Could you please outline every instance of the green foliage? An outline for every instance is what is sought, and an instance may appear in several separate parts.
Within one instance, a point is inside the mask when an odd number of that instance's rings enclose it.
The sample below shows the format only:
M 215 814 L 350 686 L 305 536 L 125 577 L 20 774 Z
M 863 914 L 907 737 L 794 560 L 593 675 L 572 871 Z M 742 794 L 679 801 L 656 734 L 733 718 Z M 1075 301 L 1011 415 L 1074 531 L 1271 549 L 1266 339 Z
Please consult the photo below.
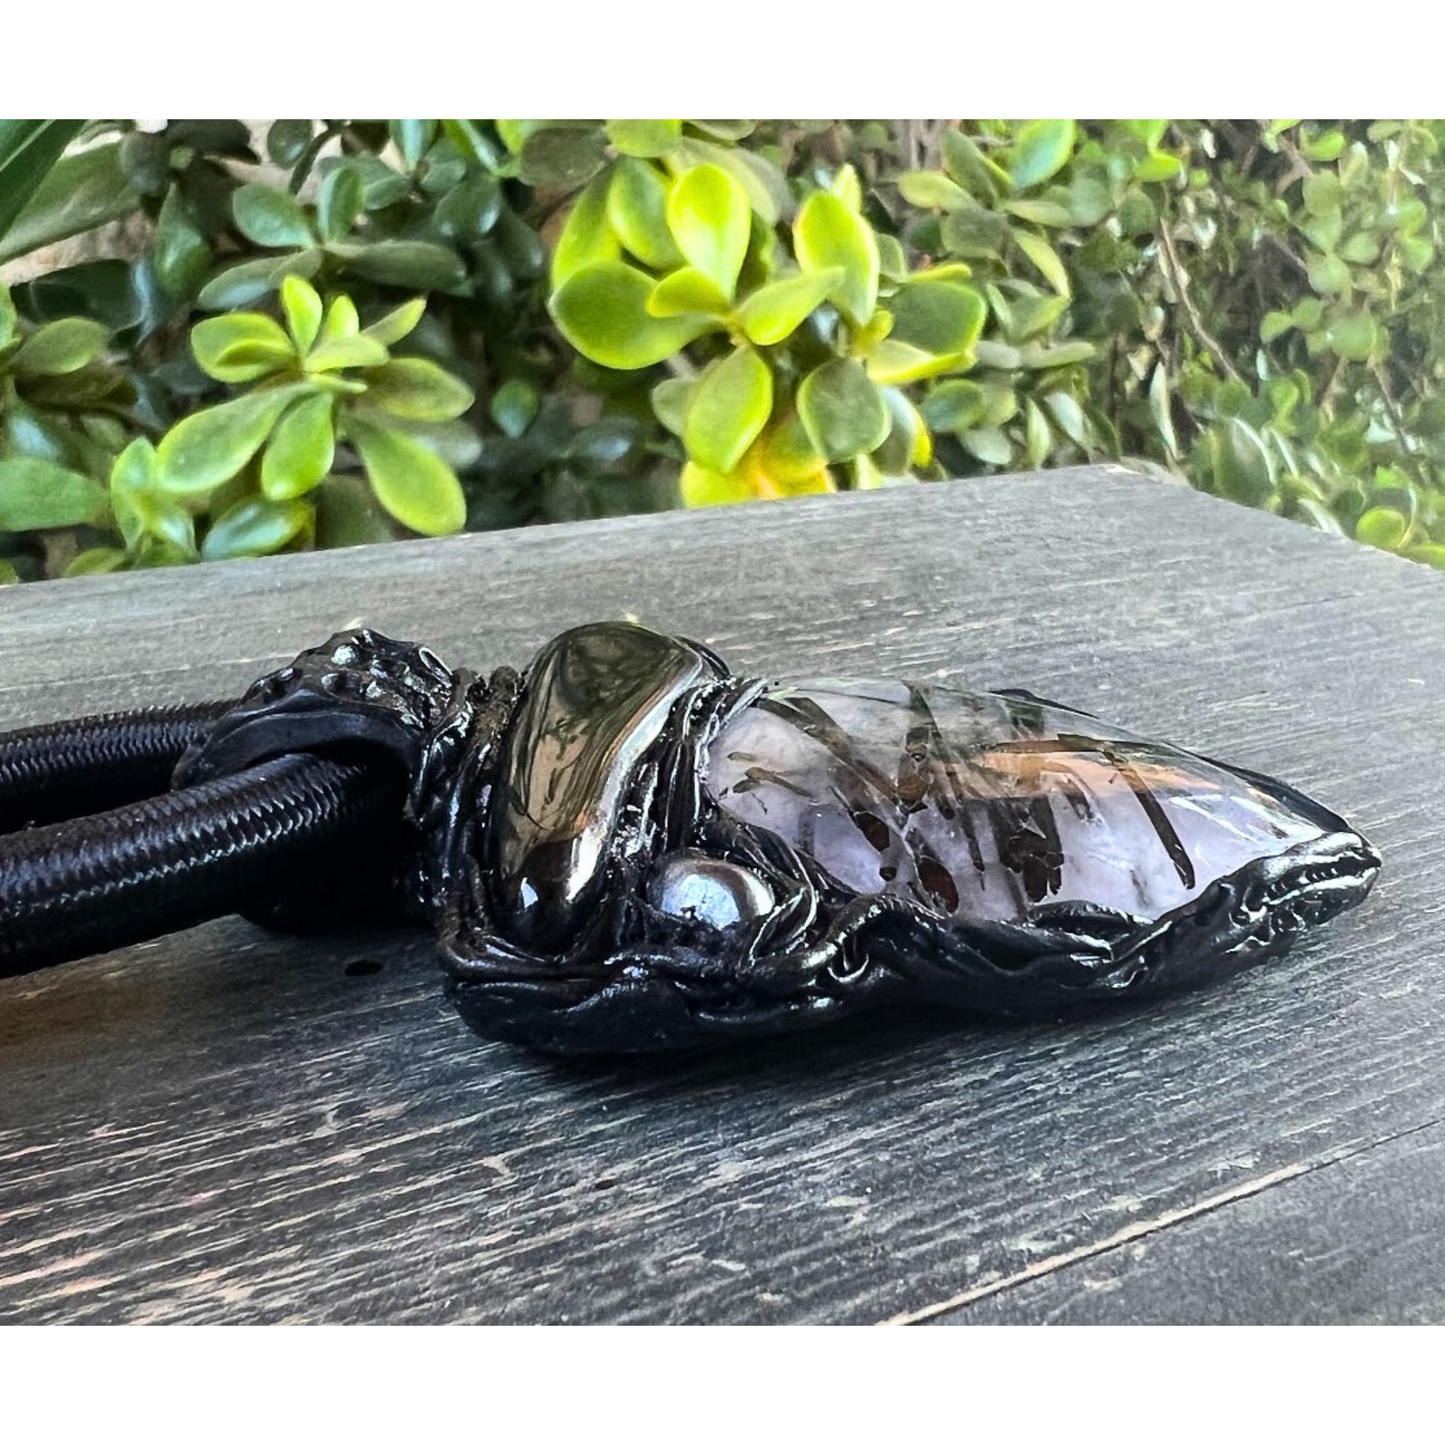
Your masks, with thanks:
M 0 263 L 124 217 L 148 237 L 139 258 L 74 264 L 0 290 L 0 581 L 171 564 L 544 520 L 977 475 L 1108 457 L 1431 564 L 1445 566 L 1445 293 L 1438 258 L 1445 189 L 1442 122 L 980 121 L 275 120 L 257 137 L 240 121 L 0 123 Z

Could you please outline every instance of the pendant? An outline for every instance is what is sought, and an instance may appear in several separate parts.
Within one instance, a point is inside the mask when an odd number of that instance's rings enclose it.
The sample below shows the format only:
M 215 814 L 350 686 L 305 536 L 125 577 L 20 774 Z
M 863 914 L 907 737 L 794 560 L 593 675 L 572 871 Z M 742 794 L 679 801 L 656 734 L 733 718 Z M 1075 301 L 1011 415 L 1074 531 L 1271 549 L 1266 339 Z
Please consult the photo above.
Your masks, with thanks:
M 1022 691 L 978 692 L 908 681 L 832 678 L 779 683 L 739 678 L 707 647 L 630 624 L 607 621 L 573 629 L 548 642 L 525 672 L 453 673 L 427 651 L 364 631 L 342 634 L 257 683 L 239 703 L 195 726 L 166 796 L 224 812 L 238 787 L 321 786 L 383 810 L 361 829 L 327 815 L 282 843 L 262 839 L 249 854 L 244 897 L 209 880 L 206 908 L 235 907 L 276 926 L 337 923 L 391 909 L 421 920 L 437 933 L 448 996 L 475 1030 L 555 1052 L 640 1052 L 800 1030 L 888 1002 L 1020 1015 L 1195 986 L 1284 951 L 1301 931 L 1364 899 L 1380 867 L 1374 848 L 1337 816 L 1285 784 L 1157 742 Z M 0 925 L 6 920 L 6 844 L 0 838 Z M 5 741 L 0 738 L 0 815 L 4 814 Z M 134 905 L 116 937 L 136 936 Z

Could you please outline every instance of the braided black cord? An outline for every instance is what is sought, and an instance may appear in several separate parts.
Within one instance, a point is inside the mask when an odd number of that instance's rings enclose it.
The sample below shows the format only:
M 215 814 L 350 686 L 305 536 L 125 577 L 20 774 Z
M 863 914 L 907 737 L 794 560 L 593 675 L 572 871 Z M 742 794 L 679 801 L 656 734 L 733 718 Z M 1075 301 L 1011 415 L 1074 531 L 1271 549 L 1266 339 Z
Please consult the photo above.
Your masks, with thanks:
M 0 735 L 0 834 L 103 811 L 167 791 L 174 766 L 188 746 L 203 735 L 232 704 L 219 702 L 93 716 L 43 725 Z
M 392 854 L 407 781 L 398 770 L 307 755 L 288 755 L 220 780 L 135 802 L 114 810 L 0 837 L 0 976 L 10 976 L 174 931 L 211 918 L 286 902 L 287 897 L 340 885 L 353 871 L 374 879 Z

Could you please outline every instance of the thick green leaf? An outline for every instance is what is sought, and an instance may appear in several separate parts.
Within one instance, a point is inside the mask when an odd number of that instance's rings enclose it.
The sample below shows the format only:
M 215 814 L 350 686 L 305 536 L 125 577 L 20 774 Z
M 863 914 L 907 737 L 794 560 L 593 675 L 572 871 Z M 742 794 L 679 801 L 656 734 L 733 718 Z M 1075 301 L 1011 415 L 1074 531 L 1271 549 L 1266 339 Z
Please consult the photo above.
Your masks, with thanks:
M 652 270 L 670 270 L 683 264 L 684 258 L 670 232 L 667 209 L 669 185 L 660 172 L 645 161 L 625 156 L 614 168 L 607 194 L 607 215 L 613 231 L 626 250 Z
M 1048 393 L 1044 398 L 1045 404 L 1059 428 L 1078 446 L 1087 449 L 1090 441 L 1088 423 L 1078 402 L 1070 393 L 1061 390 Z
M 390 134 L 408 171 L 415 171 L 436 136 L 438 125 L 435 119 L 395 119 L 388 122 Z
M 578 270 L 595 263 L 617 260 L 620 254 L 620 244 L 609 223 L 607 212 L 610 177 L 604 174 L 591 181 L 574 202 L 555 244 L 550 273 L 553 288 L 559 287 Z
M 466 502 L 461 486 L 450 466 L 422 443 L 399 432 L 353 418 L 348 423 L 348 435 L 357 449 L 377 500 L 390 515 L 410 530 L 426 535 L 442 535 L 460 531 L 466 520 Z
M 149 258 L 160 286 L 168 296 L 178 300 L 190 298 L 203 281 L 210 264 L 211 252 L 204 236 L 190 215 L 180 187 L 175 184 L 168 189 L 157 220 Z
M 49 323 L 33 332 L 13 355 L 10 365 L 17 371 L 36 376 L 58 376 L 78 371 L 92 362 L 104 351 L 109 339 L 107 329 L 98 322 L 80 317 L 73 317 Z
M 43 458 L 27 456 L 0 457 L 0 532 L 19 532 L 77 525 L 95 520 L 105 507 L 106 495 L 104 488 L 93 479 Z
M 936 355 L 955 355 L 969 351 L 979 339 L 987 314 L 987 306 L 982 295 L 970 286 L 946 280 L 919 279 L 902 285 L 888 303 L 894 319 L 889 339 L 909 344 Z
M 258 183 L 250 183 L 239 187 L 232 199 L 233 214 L 237 227 L 245 237 L 257 245 L 270 248 L 304 247 L 312 242 L 311 227 L 301 203 L 286 190 Z
M 314 125 L 313 120 L 301 119 L 280 119 L 272 121 L 268 129 L 265 142 L 266 152 L 271 161 L 282 168 L 289 169 L 297 163 L 312 140 Z
M 328 337 L 324 321 L 322 336 L 306 358 L 305 369 L 308 373 L 323 373 L 355 368 L 373 368 L 383 366 L 388 360 L 388 349 L 373 337 L 361 333 Z
M 687 407 L 695 381 L 685 377 L 669 377 L 653 387 L 650 393 L 650 400 L 653 412 L 661 424 L 678 437 L 682 436 Z
M 321 238 L 328 243 L 338 241 L 351 230 L 362 211 L 365 200 L 364 180 L 356 167 L 343 164 L 333 168 L 324 176 L 317 194 L 317 223 Z
M 767 365 L 751 348 L 741 347 L 709 366 L 693 388 L 685 417 L 683 438 L 689 457 L 704 468 L 721 473 L 732 473 L 771 415 L 773 396 L 772 374 Z
M 674 241 L 690 264 L 711 278 L 731 301 L 750 238 L 751 218 L 747 197 L 740 184 L 725 171 L 714 165 L 701 165 L 689 171 L 676 182 L 667 199 L 667 219 Z
M 1355 527 L 1355 539 L 1373 546 L 1392 551 L 1397 550 L 1404 541 L 1408 531 L 1408 520 L 1398 511 L 1389 507 L 1373 507 L 1366 511 L 1358 520 Z
M 978 428 L 964 433 L 960 438 L 964 448 L 977 459 L 987 464 L 998 466 L 1007 466 L 1013 460 L 1013 447 L 1007 436 L 998 428 Z
M 716 322 L 707 316 L 654 317 L 647 312 L 647 301 L 653 290 L 652 280 L 644 273 L 617 261 L 590 265 L 572 274 L 551 299 L 551 312 L 566 339 L 591 361 L 618 370 L 641 369 L 668 358 Z
M 934 387 L 922 401 L 920 409 L 925 420 L 932 429 L 940 431 L 963 432 L 975 426 L 983 418 L 986 408 L 985 390 L 979 383 L 969 380 L 948 380 Z
M 389 348 L 394 346 L 410 334 L 420 322 L 425 313 L 426 305 L 425 297 L 418 297 L 389 312 L 366 328 L 364 334 Z
M 1035 224 L 1057 228 L 1067 227 L 1074 222 L 1069 208 L 1055 201 L 1041 198 L 1016 198 L 1005 202 L 1005 209 L 1011 214 Z M 1152 221 L 1150 226 L 1137 225 L 1132 228 L 1126 227 L 1130 234 L 1136 234 L 1141 230 L 1152 229 Z M 1124 213 L 1121 209 L 1121 222 Z
M 490 401 L 489 412 L 493 420 L 506 435 L 515 440 L 525 434 L 539 413 L 541 401 L 537 388 L 522 378 L 511 378 L 496 390 Z
M 599 126 L 562 125 L 534 131 L 522 143 L 519 155 L 519 175 L 523 182 L 532 187 L 570 190 L 585 184 L 601 167 L 605 159 L 606 135 Z
M 721 146 L 689 135 L 666 157 L 669 167 L 679 174 L 699 165 L 711 164 L 725 171 L 742 186 L 752 210 L 766 227 L 772 227 L 791 210 L 792 199 L 787 180 L 779 168 L 768 158 L 755 152 L 734 147 Z
M 300 399 L 279 421 L 262 456 L 261 489 L 265 497 L 274 501 L 290 500 L 304 495 L 318 485 L 329 473 L 333 464 L 335 438 L 333 418 L 335 403 L 329 395 L 317 395 Z
M 321 267 L 321 253 L 313 248 L 282 257 L 263 257 L 239 263 L 221 270 L 208 281 L 197 297 L 196 305 L 200 310 L 221 311 L 256 303 L 274 292 L 286 275 L 314 276 Z
M 1257 432 L 1237 417 L 1229 417 L 1215 424 L 1208 433 L 1208 453 L 1216 491 L 1232 499 L 1254 505 L 1262 503 L 1273 491 L 1273 466 L 1268 450 Z
M 241 500 L 224 512 L 211 526 L 202 544 L 201 557 L 207 561 L 268 555 L 280 551 L 312 522 L 312 508 L 303 501 L 276 501 L 253 497 Z
M 463 382 L 437 364 L 427 359 L 407 357 L 392 360 L 366 375 L 367 388 L 366 401 L 388 412 L 417 421 L 445 421 L 461 416 L 474 402 L 474 394 Z
M 258 451 L 289 404 L 311 389 L 308 383 L 297 383 L 259 391 L 197 413 L 173 426 L 157 447 L 158 484 L 176 496 L 205 494 L 237 474 Z
M 1167 369 L 1161 361 L 1155 368 L 1149 390 L 1149 410 L 1170 457 L 1178 457 L 1179 447 L 1171 413 Z
M 1341 315 L 1332 320 L 1327 327 L 1326 340 L 1336 355 L 1348 360 L 1362 361 L 1368 359 L 1377 345 L 1379 334 L 1377 325 L 1372 315 L 1366 312 Z
M 1071 290 L 1069 278 L 1063 262 L 1052 246 L 1043 237 L 1016 229 L 1012 234 L 1014 241 L 1060 296 L 1069 297 Z
M 837 270 L 842 273 L 829 292 L 831 299 L 855 327 L 865 326 L 876 308 L 879 274 L 879 253 L 871 226 L 838 198 L 826 192 L 816 192 L 803 203 L 793 226 L 795 253 L 805 272 L 812 273 Z
M 968 369 L 974 362 L 973 353 L 968 351 L 938 354 L 890 337 L 872 347 L 868 352 L 865 363 L 867 374 L 873 381 L 890 386 L 904 385 L 950 371 Z
M 886 438 L 890 425 L 886 404 L 877 387 L 857 361 L 838 359 L 823 364 L 804 378 L 797 392 L 797 410 L 809 437 L 818 452 L 831 462 L 847 461 L 860 454 L 873 451 Z
M 652 158 L 664 155 L 676 147 L 681 138 L 682 124 L 680 120 L 645 120 L 608 120 L 606 124 L 607 136 L 613 146 L 625 156 Z
M 1308 278 L 1313 289 L 1323 295 L 1333 295 L 1345 290 L 1350 285 L 1350 274 L 1348 265 L 1336 255 L 1311 255 L 1307 262 Z
M 68 578 L 92 575 L 103 575 L 114 571 L 123 566 L 126 560 L 126 554 L 123 550 L 112 547 L 95 547 L 78 553 L 65 568 L 64 576 Z
M 466 268 L 455 252 L 429 242 L 398 240 L 385 240 L 362 246 L 329 246 L 329 253 L 344 263 L 350 272 L 376 282 L 418 290 L 448 290 L 459 286 L 466 280 Z
M 787 277 L 764 285 L 750 294 L 737 309 L 736 320 L 750 340 L 759 345 L 774 345 L 786 339 L 819 306 L 827 299 L 832 290 L 843 278 L 842 268 L 827 268 L 813 273 Z
M 298 355 L 304 356 L 314 344 L 320 332 L 324 310 L 320 294 L 304 278 L 289 276 L 282 281 L 280 292 L 281 303 L 288 330 Z
M 257 313 L 237 313 L 203 320 L 191 330 L 191 347 L 198 364 L 209 375 L 229 384 L 243 383 L 269 375 L 296 363 L 296 352 L 293 343 L 281 326 L 270 317 Z
M 681 316 L 694 313 L 704 313 L 716 316 L 727 316 L 730 302 L 711 277 L 691 266 L 684 266 L 660 280 L 649 295 L 646 306 L 649 315 L 660 318 Z
M 920 170 L 905 172 L 900 175 L 897 182 L 901 195 L 909 204 L 925 209 L 954 210 L 968 203 L 967 193 L 957 184 L 941 172 Z
M 758 492 L 751 478 L 736 474 L 730 475 L 714 472 L 689 461 L 683 468 L 679 480 L 680 499 L 683 506 L 692 509 L 741 503 L 758 499 Z
M 36 119 L 32 120 L 0 120 L 0 237 L 4 236 L 24 210 L 83 123 L 74 120 Z
M 1010 156 L 1008 170 L 1013 186 L 1021 191 L 1050 180 L 1067 162 L 1072 154 L 1076 135 L 1075 122 L 1071 119 L 1030 120 L 1020 128 Z

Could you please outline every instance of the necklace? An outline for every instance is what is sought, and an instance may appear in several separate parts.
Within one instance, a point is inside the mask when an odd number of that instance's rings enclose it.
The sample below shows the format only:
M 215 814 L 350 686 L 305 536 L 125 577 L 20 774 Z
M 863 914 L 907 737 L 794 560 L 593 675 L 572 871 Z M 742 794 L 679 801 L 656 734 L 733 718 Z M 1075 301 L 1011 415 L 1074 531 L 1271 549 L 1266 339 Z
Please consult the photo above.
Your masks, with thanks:
M 630 624 L 607 621 L 570 630 L 543 647 L 526 671 L 452 672 L 427 650 L 368 631 L 344 632 L 255 683 L 239 701 L 99 716 L 0 735 L 0 974 L 18 974 L 237 912 L 274 928 L 307 929 L 408 916 L 436 931 L 448 995 L 473 1029 L 558 1052 L 635 1052 L 803 1029 L 888 1001 L 1016 1014 L 1194 986 L 1285 950 L 1301 931 L 1364 899 L 1381 865 L 1375 849 L 1336 815 L 1282 782 L 1171 747 L 1022 691 L 979 692 L 899 681 L 828 678 L 780 684 L 739 678 L 707 647 Z

